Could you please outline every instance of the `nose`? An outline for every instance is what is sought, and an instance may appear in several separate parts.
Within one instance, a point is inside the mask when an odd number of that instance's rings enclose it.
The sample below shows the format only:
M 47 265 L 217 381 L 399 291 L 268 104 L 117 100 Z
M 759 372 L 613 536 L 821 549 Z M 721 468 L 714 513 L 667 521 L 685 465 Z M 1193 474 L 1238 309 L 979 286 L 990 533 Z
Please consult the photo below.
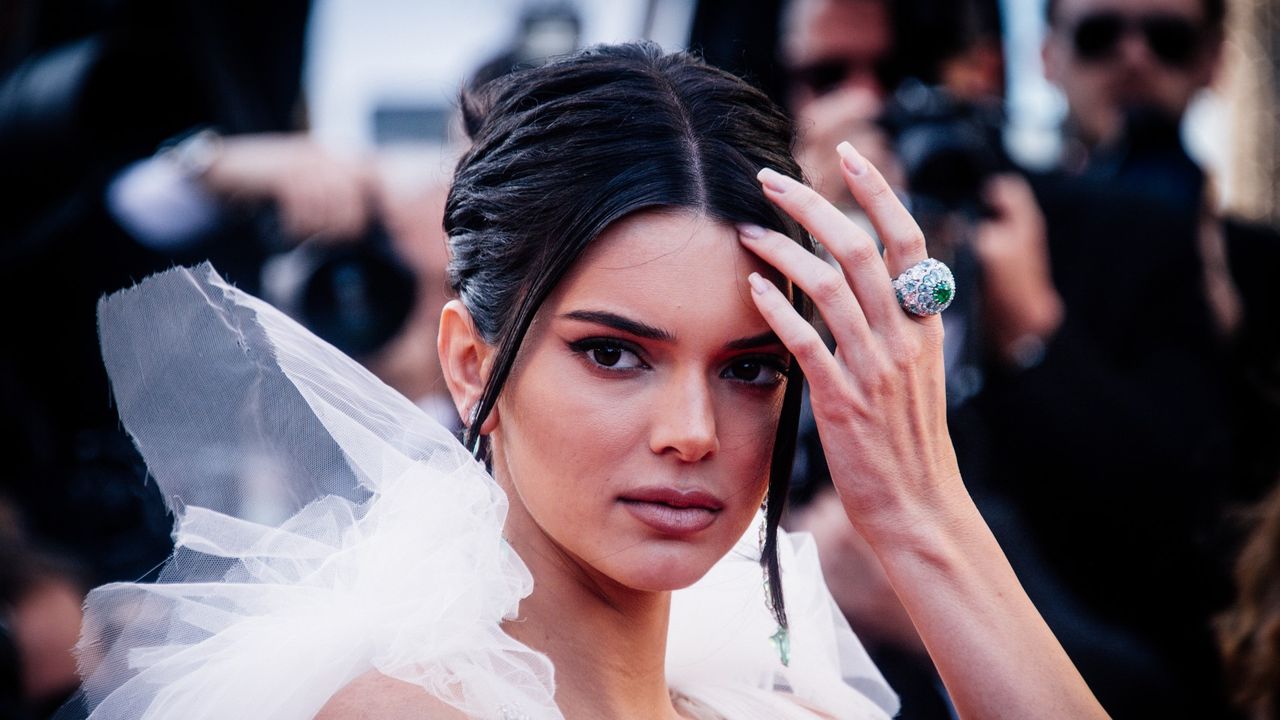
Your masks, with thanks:
M 714 404 L 711 389 L 702 374 L 692 372 L 674 376 L 664 385 L 653 412 L 650 440 L 652 452 L 661 455 L 671 455 L 684 462 L 697 462 L 713 455 L 719 450 Z
M 1153 64 L 1154 60 L 1151 50 L 1140 32 L 1132 30 L 1125 33 L 1119 42 L 1118 53 L 1120 58 L 1130 67 L 1145 67 Z
M 837 88 L 841 92 L 851 97 L 856 97 L 857 106 L 878 109 L 887 93 L 886 89 L 877 74 L 871 68 L 851 68 Z

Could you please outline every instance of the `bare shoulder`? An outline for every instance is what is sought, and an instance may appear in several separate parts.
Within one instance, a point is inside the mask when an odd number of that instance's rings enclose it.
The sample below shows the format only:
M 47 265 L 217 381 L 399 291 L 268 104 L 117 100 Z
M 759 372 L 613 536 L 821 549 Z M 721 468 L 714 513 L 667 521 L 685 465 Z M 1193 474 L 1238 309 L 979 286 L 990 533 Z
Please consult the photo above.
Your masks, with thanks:
M 316 720 L 467 720 L 467 716 L 451 706 L 430 695 L 420 687 L 382 674 L 374 670 L 360 676 L 334 695 L 315 717 Z

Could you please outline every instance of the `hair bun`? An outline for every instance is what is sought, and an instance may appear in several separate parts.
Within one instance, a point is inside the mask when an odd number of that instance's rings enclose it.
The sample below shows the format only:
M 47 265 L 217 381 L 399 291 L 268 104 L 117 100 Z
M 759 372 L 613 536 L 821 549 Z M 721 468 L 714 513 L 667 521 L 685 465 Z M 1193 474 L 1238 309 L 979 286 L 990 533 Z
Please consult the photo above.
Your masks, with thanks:
M 464 129 L 469 140 L 474 140 L 485 121 L 488 117 L 493 106 L 493 82 L 486 82 L 482 84 L 465 86 L 460 95 L 460 107 Z

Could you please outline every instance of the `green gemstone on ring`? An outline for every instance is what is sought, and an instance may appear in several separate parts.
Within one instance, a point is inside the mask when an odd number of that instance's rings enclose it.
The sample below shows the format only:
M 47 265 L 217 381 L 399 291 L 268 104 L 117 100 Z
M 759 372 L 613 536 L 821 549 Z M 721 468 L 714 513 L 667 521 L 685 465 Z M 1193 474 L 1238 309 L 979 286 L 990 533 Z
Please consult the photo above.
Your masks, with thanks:
M 950 301 L 953 295 L 953 288 L 948 284 L 942 283 L 935 286 L 932 293 L 933 299 L 938 305 L 945 305 Z

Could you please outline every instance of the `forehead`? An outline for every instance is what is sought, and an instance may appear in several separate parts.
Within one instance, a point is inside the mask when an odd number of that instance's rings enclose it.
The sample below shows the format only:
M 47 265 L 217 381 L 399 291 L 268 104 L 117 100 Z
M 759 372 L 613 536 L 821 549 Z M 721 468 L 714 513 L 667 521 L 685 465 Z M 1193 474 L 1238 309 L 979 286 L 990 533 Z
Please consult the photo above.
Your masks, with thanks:
M 1056 12 L 1057 20 L 1069 20 L 1100 11 L 1109 11 L 1132 15 L 1138 15 L 1156 13 L 1164 13 L 1199 19 L 1203 17 L 1203 0 L 1058 0 Z
M 728 324 L 737 328 L 766 325 L 750 299 L 746 277 L 751 271 L 769 273 L 766 265 L 742 247 L 732 225 L 687 211 L 645 211 L 616 222 L 596 239 L 546 302 L 557 313 L 582 306 L 618 312 L 666 327 L 692 324 L 710 329 Z
M 784 49 L 788 64 L 795 66 L 836 59 L 876 60 L 891 51 L 892 31 L 888 7 L 885 0 L 793 0 L 788 10 L 787 27 Z

